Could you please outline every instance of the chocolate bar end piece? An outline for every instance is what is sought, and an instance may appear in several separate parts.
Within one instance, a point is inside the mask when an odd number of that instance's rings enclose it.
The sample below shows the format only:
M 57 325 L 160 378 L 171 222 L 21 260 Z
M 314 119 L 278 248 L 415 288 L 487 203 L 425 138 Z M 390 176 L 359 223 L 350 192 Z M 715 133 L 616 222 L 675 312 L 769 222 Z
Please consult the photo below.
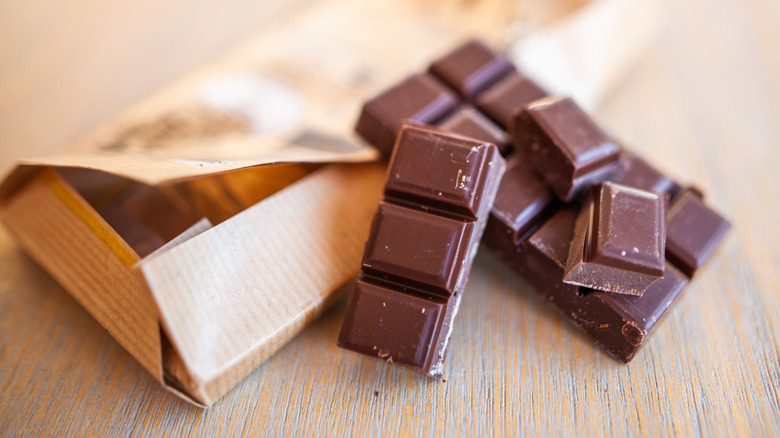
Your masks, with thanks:
M 602 291 L 641 296 L 649 286 L 664 275 L 666 228 L 666 199 L 664 195 L 605 181 L 593 190 L 577 218 L 563 282 Z
M 690 278 L 709 258 L 730 227 L 729 222 L 707 206 L 696 191 L 687 188 L 673 201 L 670 207 L 668 222 L 668 232 L 666 246 L 666 258 Z
M 406 119 L 429 124 L 436 122 L 446 114 L 455 108 L 459 101 L 458 97 L 442 83 L 430 74 L 418 74 L 410 77 L 399 84 L 389 89 L 365 103 L 355 129 L 363 138 L 379 150 L 386 158 L 391 155 L 402 120 Z
M 446 306 L 445 301 L 415 296 L 376 284 L 369 283 L 360 278 L 356 282 L 350 299 L 338 341 L 339 347 L 376 357 L 404 366 L 421 370 L 430 368 L 431 357 L 436 345 L 436 338 L 441 328 L 440 320 L 444 317 Z
M 430 67 L 430 72 L 438 77 L 459 93 L 463 98 L 468 99 L 484 89 L 505 75 L 514 70 L 513 66 L 503 54 L 497 54 L 477 40 L 471 40 L 456 49 L 434 63 Z
M 621 170 L 620 149 L 573 100 L 567 97 L 551 97 L 538 100 L 516 112 L 514 119 L 513 140 L 517 148 L 523 151 L 559 198 L 568 203 L 589 187 L 613 176 Z

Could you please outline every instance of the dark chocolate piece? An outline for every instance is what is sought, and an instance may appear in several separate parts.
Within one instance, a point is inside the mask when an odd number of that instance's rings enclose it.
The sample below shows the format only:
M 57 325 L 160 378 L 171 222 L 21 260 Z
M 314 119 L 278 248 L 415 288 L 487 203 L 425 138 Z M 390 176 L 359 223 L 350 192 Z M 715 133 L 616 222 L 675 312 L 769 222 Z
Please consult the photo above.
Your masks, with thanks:
M 536 101 L 519 111 L 514 119 L 513 139 L 516 147 L 524 153 L 560 199 L 569 202 L 593 184 L 597 184 L 618 173 L 621 168 L 620 149 L 572 99 L 565 97 L 552 97 Z
M 675 197 L 681 190 L 679 184 L 669 177 L 656 169 L 640 157 L 631 153 L 624 151 L 622 155 L 623 169 L 622 173 L 618 176 L 610 179 L 611 181 L 637 188 L 662 194 L 669 195 L 670 199 Z
M 537 100 L 549 96 L 547 92 L 530 79 L 517 72 L 512 72 L 495 84 L 475 97 L 475 105 L 484 113 L 505 129 L 511 129 L 513 115 L 516 110 Z
M 385 360 L 441 379 L 443 373 L 443 363 L 454 319 L 505 165 L 496 146 L 434 128 L 406 123 L 402 127 L 388 171 L 384 200 L 380 205 L 372 224 L 362 263 L 363 273 L 355 284 L 338 341 L 340 347 Z
M 556 213 L 526 240 L 513 251 L 494 253 L 523 278 L 541 295 L 607 352 L 621 362 L 627 363 L 631 361 L 661 316 L 676 298 L 687 283 L 687 278 L 667 262 L 665 268 L 665 276 L 651 285 L 641 297 L 597 291 L 561 282 L 567 258 L 577 212 L 576 206 L 567 206 Z
M 667 227 L 666 258 L 689 277 L 693 276 L 697 269 L 701 267 L 709 258 L 730 227 L 729 222 L 704 204 L 699 193 L 690 189 L 685 189 L 672 203 L 670 207 Z
M 508 245 L 512 248 L 520 243 L 533 229 L 535 225 L 539 224 L 553 213 L 560 206 L 556 197 L 549 191 L 544 183 L 520 155 L 514 154 L 507 161 L 507 168 L 498 191 L 490 216 L 483 241 L 486 246 L 497 246 Z
M 423 123 L 431 124 L 436 122 L 459 104 L 459 98 L 448 87 L 430 74 L 418 74 L 410 77 L 399 84 L 389 89 L 365 103 L 355 130 L 367 141 L 381 152 L 385 158 L 390 156 L 402 120 L 407 119 Z
M 437 124 L 440 128 L 480 140 L 492 143 L 498 147 L 501 154 L 506 156 L 511 147 L 511 140 L 508 134 L 504 130 L 471 106 L 466 104 L 462 106 Z
M 605 181 L 599 186 L 594 187 L 591 194 L 578 215 L 569 252 L 564 282 L 603 291 L 632 295 L 642 295 L 649 286 L 664 275 L 664 245 L 666 237 L 666 197 L 660 194 Z
M 472 40 L 459 47 L 431 65 L 430 72 L 438 77 L 459 93 L 463 98 L 468 99 L 489 86 L 505 75 L 514 70 L 513 66 L 503 54 L 497 54 L 478 41 Z

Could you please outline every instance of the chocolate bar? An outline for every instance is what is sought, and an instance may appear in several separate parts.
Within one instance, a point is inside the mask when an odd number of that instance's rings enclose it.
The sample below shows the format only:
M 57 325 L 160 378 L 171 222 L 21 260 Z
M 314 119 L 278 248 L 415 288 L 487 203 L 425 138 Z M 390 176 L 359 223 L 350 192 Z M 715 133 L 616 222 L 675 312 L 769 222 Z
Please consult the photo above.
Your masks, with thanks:
M 448 133 L 441 130 L 416 124 L 403 124 L 389 167 L 384 200 L 380 204 L 372 224 L 362 263 L 363 274 L 358 278 L 349 301 L 338 341 L 340 347 L 386 360 L 440 379 L 443 374 L 443 363 L 454 319 L 505 165 L 495 145 Z
M 435 77 L 429 74 L 417 74 L 408 78 L 365 103 L 356 127 L 356 132 L 381 152 L 386 157 L 390 156 L 402 120 L 407 119 L 428 124 L 433 124 L 455 108 L 460 101 L 457 95 Z
M 605 182 L 593 188 L 576 221 L 563 282 L 604 291 L 633 295 L 642 295 L 649 286 L 664 275 L 666 228 L 666 196 L 657 193 L 609 182 Z
M 693 189 L 686 189 L 673 201 L 670 207 L 667 227 L 666 258 L 689 277 L 693 277 L 694 273 L 707 261 L 730 227 L 729 223 L 717 213 L 705 205 L 701 198 L 701 193 Z
M 589 187 L 600 182 L 617 173 L 623 168 L 620 159 L 620 147 L 604 133 L 587 114 L 583 111 L 569 97 L 550 97 L 535 101 L 517 112 L 513 120 L 513 139 L 516 147 L 523 152 L 558 197 L 567 202 L 571 201 Z
M 567 206 L 556 213 L 526 240 L 510 253 L 498 253 L 499 258 L 513 260 L 507 264 L 577 327 L 618 360 L 625 363 L 631 361 L 665 311 L 680 293 L 689 280 L 670 264 L 666 264 L 664 277 L 651 285 L 641 297 L 598 291 L 562 282 L 569 251 L 569 243 L 573 236 L 573 229 L 578 210 L 575 206 Z M 495 254 L 496 248 L 491 251 Z
M 429 71 L 438 77 L 459 93 L 465 99 L 471 98 L 476 94 L 491 85 L 502 77 L 515 70 L 513 66 L 503 54 L 497 54 L 478 41 L 474 40 L 465 43 L 440 59 L 431 64 Z

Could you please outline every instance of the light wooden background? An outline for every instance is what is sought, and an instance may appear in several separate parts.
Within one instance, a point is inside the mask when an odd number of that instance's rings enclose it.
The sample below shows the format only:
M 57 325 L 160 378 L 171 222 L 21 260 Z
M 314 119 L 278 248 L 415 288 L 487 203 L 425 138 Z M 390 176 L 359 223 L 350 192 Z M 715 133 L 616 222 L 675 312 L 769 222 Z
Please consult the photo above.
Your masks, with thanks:
M 703 269 L 633 362 L 626 367 L 609 358 L 489 255 L 480 253 L 454 330 L 444 382 L 436 382 L 334 347 L 343 312 L 343 301 L 242 382 L 210 410 L 199 410 L 166 393 L 80 306 L 14 244 L 7 232 L 0 227 L 0 435 L 219 435 L 239 433 L 293 435 L 501 434 L 521 431 L 541 435 L 635 435 L 780 436 L 780 49 L 780 3 L 771 1 L 685 0 L 670 3 L 664 36 L 596 114 L 599 120 L 662 168 L 705 187 L 711 203 L 733 220 L 734 228 L 713 260 Z M 236 0 L 228 2 L 171 0 L 130 2 L 50 1 L 51 9 L 20 0 L 5 0 L 0 7 L 0 169 L 7 169 L 14 158 L 54 150 L 125 105 L 202 61 L 292 6 Z

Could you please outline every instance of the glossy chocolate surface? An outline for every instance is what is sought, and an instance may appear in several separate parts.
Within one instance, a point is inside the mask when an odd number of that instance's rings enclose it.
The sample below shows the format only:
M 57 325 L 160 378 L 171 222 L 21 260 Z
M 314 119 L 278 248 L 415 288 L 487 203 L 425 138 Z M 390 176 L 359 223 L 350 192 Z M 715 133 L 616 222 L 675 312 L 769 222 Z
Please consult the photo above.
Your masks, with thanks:
M 675 197 L 681 190 L 681 187 L 671 178 L 657 170 L 647 162 L 638 156 L 632 153 L 624 151 L 622 155 L 623 171 L 618 176 L 608 179 L 611 181 L 637 188 L 662 194 L 669 195 L 670 199 Z
M 384 196 L 400 204 L 409 204 L 465 216 L 473 221 L 479 216 L 482 196 L 490 174 L 486 169 L 488 161 L 493 159 L 492 148 L 483 147 L 487 144 L 470 138 L 453 135 L 447 135 L 444 141 L 441 131 L 420 127 L 414 129 L 404 129 L 400 136 L 393 158 L 389 166 Z M 420 155 L 422 150 L 426 154 L 423 159 Z
M 458 92 L 463 98 L 468 99 L 489 86 L 505 75 L 514 70 L 513 66 L 503 54 L 497 54 L 480 42 L 475 40 L 471 40 L 431 64 L 429 71 Z
M 530 79 L 518 72 L 512 72 L 476 97 L 474 101 L 476 106 L 484 113 L 505 129 L 510 129 L 514 112 L 520 108 L 542 98 L 549 96 L 547 92 Z
M 408 78 L 365 103 L 355 130 L 367 141 L 379 150 L 386 157 L 390 156 L 402 120 L 407 119 L 423 123 L 431 124 L 436 122 L 446 114 L 454 109 L 460 101 L 457 95 L 450 90 L 447 86 L 430 74 L 417 74 Z
M 620 160 L 620 147 L 597 126 L 593 120 L 568 97 L 550 97 L 533 102 L 517 113 L 513 123 L 513 139 L 515 146 L 523 152 L 559 198 L 568 202 L 591 186 L 605 180 L 620 171 L 622 164 Z
M 680 194 L 672 203 L 669 211 L 667 228 L 666 255 L 667 259 L 683 272 L 690 277 L 707 261 L 730 227 L 730 223 L 706 205 L 696 191 L 688 189 Z
M 443 364 L 452 326 L 468 277 L 505 165 L 496 146 L 430 127 L 407 123 L 403 125 L 389 167 L 384 200 L 380 205 L 373 221 L 362 264 L 363 272 L 352 293 L 338 342 L 341 347 L 413 369 L 436 379 L 443 376 Z
M 573 238 L 570 246 L 564 282 L 603 291 L 633 295 L 641 295 L 655 281 L 664 275 L 664 264 L 666 208 L 666 197 L 660 194 L 609 182 L 605 182 L 595 188 L 581 210 L 575 225 Z
M 511 140 L 508 134 L 504 130 L 473 107 L 467 104 L 464 104 L 454 112 L 437 124 L 441 128 L 476 139 L 492 143 L 498 147 L 501 154 L 505 156 L 511 150 Z

